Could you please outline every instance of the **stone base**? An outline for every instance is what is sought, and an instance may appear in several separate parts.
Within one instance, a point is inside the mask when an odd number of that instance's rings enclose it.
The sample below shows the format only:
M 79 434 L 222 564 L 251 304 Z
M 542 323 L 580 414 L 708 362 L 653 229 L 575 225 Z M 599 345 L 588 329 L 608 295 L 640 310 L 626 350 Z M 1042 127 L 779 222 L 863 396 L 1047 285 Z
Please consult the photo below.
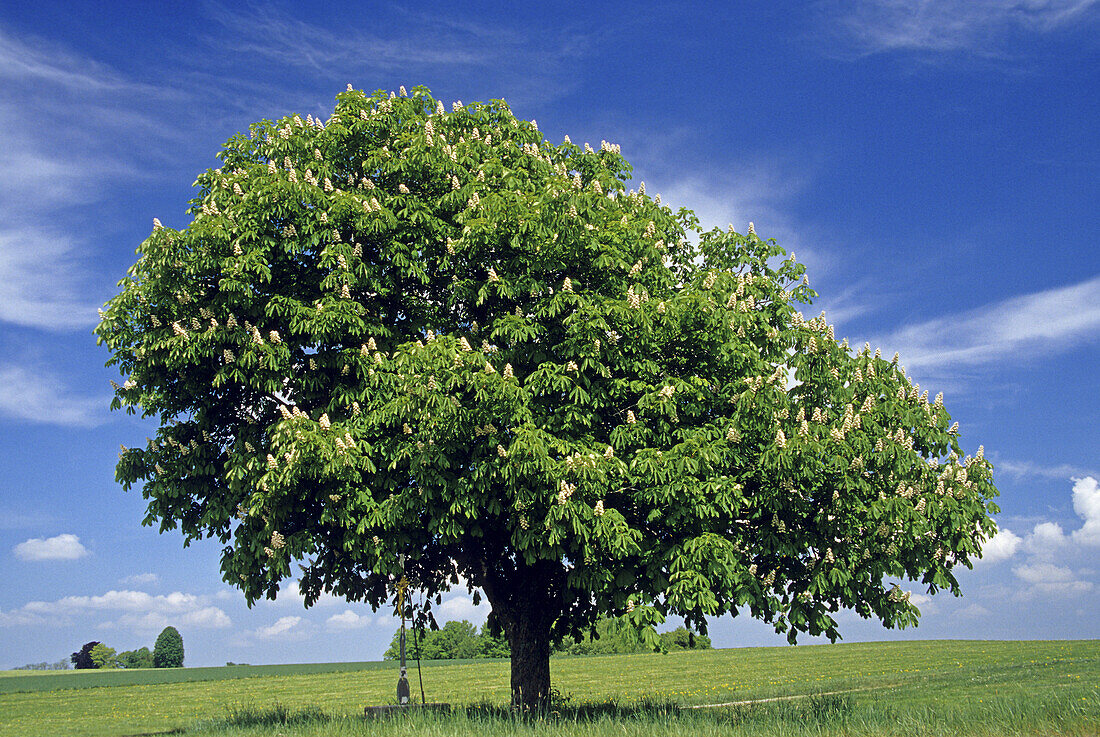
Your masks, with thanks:
M 364 714 L 365 718 L 378 718 L 407 713 L 413 711 L 421 712 L 426 711 L 436 711 L 446 713 L 451 712 L 451 705 L 447 703 L 411 703 L 403 705 L 366 706 Z

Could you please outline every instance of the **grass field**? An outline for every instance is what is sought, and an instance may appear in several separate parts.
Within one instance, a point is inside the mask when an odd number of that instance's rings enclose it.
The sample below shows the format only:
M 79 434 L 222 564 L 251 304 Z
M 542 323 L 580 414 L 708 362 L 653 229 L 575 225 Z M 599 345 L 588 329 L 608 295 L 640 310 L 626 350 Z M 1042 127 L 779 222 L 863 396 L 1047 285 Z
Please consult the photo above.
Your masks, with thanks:
M 550 721 L 524 724 L 503 708 L 508 698 L 508 663 L 501 660 L 427 664 L 423 673 L 428 701 L 448 701 L 461 709 L 447 717 L 429 714 L 403 717 L 400 734 L 458 735 L 531 733 L 608 736 L 625 734 L 900 735 L 1100 734 L 1100 641 L 927 641 L 721 650 L 683 653 L 553 658 L 553 685 L 567 698 Z M 155 682 L 165 671 L 136 671 L 125 675 L 143 682 L 119 683 L 116 673 L 55 673 L 0 679 L 0 736 L 190 734 L 213 737 L 255 735 L 369 735 L 393 733 L 395 724 L 362 720 L 363 705 L 393 703 L 396 675 L 393 663 L 348 663 L 342 664 L 185 669 L 173 672 L 180 680 L 194 670 L 196 679 Z M 799 698 L 720 708 L 680 709 L 674 707 L 767 699 L 786 696 Z M 414 694 L 419 695 L 415 667 L 410 675 Z

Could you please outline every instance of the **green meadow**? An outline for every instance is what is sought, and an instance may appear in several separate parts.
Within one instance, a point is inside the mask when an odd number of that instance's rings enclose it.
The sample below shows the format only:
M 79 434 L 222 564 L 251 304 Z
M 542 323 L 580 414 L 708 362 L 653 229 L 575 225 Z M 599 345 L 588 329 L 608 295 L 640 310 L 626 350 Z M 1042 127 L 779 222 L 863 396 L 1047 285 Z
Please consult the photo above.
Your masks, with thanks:
M 232 735 L 332 735 L 416 734 L 435 735 L 530 734 L 623 735 L 662 734 L 685 735 L 1100 735 L 1100 641 L 924 641 L 696 651 L 671 653 L 552 658 L 552 679 L 560 696 L 550 717 L 531 721 L 508 710 L 508 663 L 504 661 L 437 661 L 423 665 L 426 699 L 453 704 L 451 714 L 408 713 L 395 720 L 363 720 L 363 706 L 393 703 L 397 672 L 393 663 L 358 663 L 180 669 L 172 671 L 63 672 L 29 675 L 0 674 L 0 736 L 196 734 L 217 737 Z M 420 693 L 415 665 L 409 674 L 415 697 Z

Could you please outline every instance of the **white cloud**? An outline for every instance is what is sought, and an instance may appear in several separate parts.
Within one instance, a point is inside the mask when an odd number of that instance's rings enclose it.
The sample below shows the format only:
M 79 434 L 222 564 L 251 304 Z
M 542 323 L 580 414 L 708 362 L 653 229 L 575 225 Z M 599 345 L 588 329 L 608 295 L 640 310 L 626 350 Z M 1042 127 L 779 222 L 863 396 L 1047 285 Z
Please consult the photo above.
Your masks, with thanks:
M 452 595 L 442 601 L 442 603 L 434 608 L 435 618 L 440 622 L 466 620 L 476 625 L 484 624 L 490 609 L 482 595 L 482 603 L 475 606 L 472 599 L 472 595 L 465 592 L 456 592 L 452 589 Z
M 123 578 L 119 582 L 125 585 L 154 585 L 159 582 L 159 578 L 156 573 L 146 573 L 134 574 Z
M 921 612 L 925 616 L 936 613 L 936 608 L 931 595 L 914 592 L 910 594 L 910 603 L 917 607 Z
M 448 75 L 464 78 L 479 87 L 488 84 L 491 88 L 510 90 L 509 101 L 513 104 L 523 100 L 547 101 L 578 85 L 571 67 L 586 55 L 592 37 L 573 28 L 563 32 L 545 28 L 535 32 L 530 28 L 499 23 L 484 25 L 464 19 L 454 20 L 445 13 L 400 10 L 398 23 L 389 25 L 385 34 L 375 34 L 363 29 L 331 29 L 294 18 L 270 6 L 254 6 L 242 12 L 208 4 L 207 11 L 224 29 L 208 41 L 222 52 L 237 52 L 250 58 L 264 58 L 294 70 L 296 75 L 313 74 L 327 81 L 345 74 L 347 81 L 374 92 L 364 81 L 422 70 L 433 72 L 446 68 Z
M 991 614 L 990 610 L 979 604 L 975 603 L 958 610 L 957 615 L 970 618 L 985 618 L 990 616 Z
M 955 315 L 949 315 L 902 328 L 871 343 L 882 346 L 885 353 L 900 352 L 904 364 L 909 368 L 952 369 L 986 364 L 1010 357 L 1016 361 L 1081 344 L 1096 342 L 1100 336 L 1100 275 L 1080 283 L 1020 296 Z
M 55 231 L 28 226 L 0 229 L 0 321 L 51 331 L 67 331 L 90 328 L 98 322 L 95 303 L 90 299 L 79 296 L 88 292 L 84 275 L 89 268 L 79 255 L 80 250 L 68 236 Z M 9 169 L 1 161 L 0 168 Z
M 995 535 L 984 543 L 982 547 L 982 562 L 991 563 L 999 562 L 1011 558 L 1019 548 L 1023 539 L 1006 528 L 1000 528 Z
M 26 42 L 0 29 L 0 78 L 18 81 L 30 81 L 61 86 L 80 92 L 134 87 L 109 68 L 86 57 L 78 56 L 42 38 L 35 38 Z
M 1060 479 L 1070 479 L 1080 476 L 1096 475 L 1095 471 L 1067 464 L 1062 464 L 1051 466 L 1044 466 L 1028 461 L 1019 461 L 995 459 L 995 471 L 1008 473 L 1018 478 L 1033 476 Z
M 1073 542 L 1089 546 L 1100 546 L 1100 486 L 1096 478 L 1090 477 L 1074 479 L 1073 496 L 1073 506 L 1078 515 L 1083 518 L 1084 522 L 1081 528 L 1072 533 Z
M 1019 598 L 1028 599 L 1038 595 L 1057 596 L 1072 596 L 1093 590 L 1095 583 L 1089 579 L 1097 573 L 1088 566 L 1080 567 L 1081 560 L 1091 561 L 1094 555 L 1091 549 L 1100 546 L 1100 485 L 1094 476 L 1074 479 L 1073 492 L 1073 508 L 1083 521 L 1081 527 L 1068 533 L 1060 523 L 1048 521 L 1037 523 L 1028 534 L 1022 538 L 1003 528 L 984 546 L 985 560 L 992 562 L 1009 559 L 1018 553 L 1024 553 L 1027 559 L 1012 568 L 1013 573 L 1025 585 L 1015 593 Z
M 102 595 L 88 596 L 69 596 L 53 601 L 31 601 L 19 609 L 7 612 L 0 620 L 0 624 L 37 623 L 61 622 L 102 612 L 116 617 L 101 623 L 103 627 L 125 628 L 140 631 L 162 628 L 170 624 L 198 628 L 224 628 L 231 625 L 231 619 L 220 609 L 209 604 L 209 597 L 179 592 L 155 596 L 142 591 L 128 590 L 111 590 Z
M 106 395 L 97 398 L 76 395 L 59 379 L 46 369 L 8 364 L 0 366 L 0 384 L 6 388 L 0 394 L 0 414 L 36 423 L 88 428 L 102 424 L 109 419 L 110 396 Z
M 13 551 L 17 558 L 26 561 L 67 560 L 75 560 L 89 555 L 89 551 L 80 542 L 78 536 L 66 533 L 48 539 L 31 538 L 13 547 Z
M 1093 583 L 1079 579 L 1069 567 L 1059 566 L 1049 562 L 1036 562 L 1029 564 L 1022 565 L 1012 568 L 1016 576 L 1031 586 L 1033 592 L 1057 595 L 1077 595 L 1093 589 Z
M 1080 21 L 1096 4 L 1095 0 L 936 0 L 915 2 L 911 0 L 848 0 L 823 4 L 832 30 L 851 41 L 859 55 L 904 50 L 939 52 L 961 51 L 981 56 L 1005 54 L 1004 43 L 1010 32 L 1017 29 L 1038 33 L 1047 33 Z
M 345 611 L 339 614 L 333 615 L 327 619 L 327 624 L 331 629 L 340 630 L 347 630 L 361 628 L 369 626 L 372 622 L 372 617 L 368 615 L 359 615 L 350 609 L 346 609 Z
M 274 624 L 254 630 L 252 634 L 259 638 L 268 639 L 285 636 L 293 633 L 303 621 L 302 617 L 296 616 L 286 616 L 277 620 Z

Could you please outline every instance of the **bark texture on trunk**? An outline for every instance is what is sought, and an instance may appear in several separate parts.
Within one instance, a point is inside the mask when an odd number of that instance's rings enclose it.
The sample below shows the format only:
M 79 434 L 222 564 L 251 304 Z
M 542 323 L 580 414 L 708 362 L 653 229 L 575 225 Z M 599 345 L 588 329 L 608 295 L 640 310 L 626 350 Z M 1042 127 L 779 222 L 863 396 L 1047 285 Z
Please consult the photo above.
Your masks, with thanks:
M 513 705 L 527 712 L 542 712 L 549 705 L 551 689 L 550 674 L 550 629 L 560 611 L 557 597 L 553 592 L 554 575 L 553 564 L 547 561 L 541 561 L 533 565 L 516 565 L 513 570 L 483 568 L 482 587 L 492 607 L 493 613 L 503 628 L 511 650 L 511 685 Z
M 543 617 L 537 612 L 521 611 L 515 613 L 510 624 L 506 626 L 507 637 L 511 650 L 511 685 L 513 704 L 526 711 L 538 712 L 545 709 L 550 699 L 550 651 L 549 622 L 542 621 Z

